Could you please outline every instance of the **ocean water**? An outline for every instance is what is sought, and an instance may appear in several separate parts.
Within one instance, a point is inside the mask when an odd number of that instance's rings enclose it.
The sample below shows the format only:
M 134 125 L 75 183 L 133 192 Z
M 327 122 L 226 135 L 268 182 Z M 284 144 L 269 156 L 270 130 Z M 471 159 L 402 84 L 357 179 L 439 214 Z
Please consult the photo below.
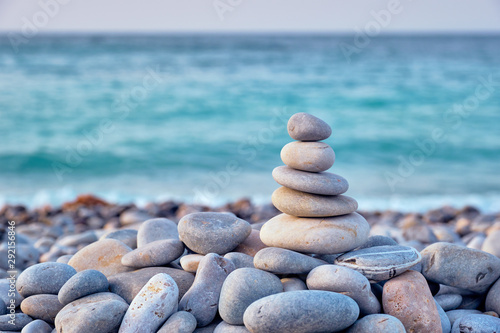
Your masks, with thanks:
M 0 37 L 0 203 L 21 203 L 32 206 L 48 203 L 57 205 L 81 193 L 91 192 L 113 201 L 144 203 L 150 200 L 176 199 L 214 204 L 249 196 L 258 202 L 269 202 L 272 191 L 279 186 L 271 178 L 272 168 L 282 164 L 279 155 L 281 147 L 291 141 L 286 132 L 287 118 L 297 112 L 310 112 L 332 125 L 333 134 L 327 141 L 336 151 L 336 161 L 331 171 L 346 177 L 351 184 L 347 194 L 357 198 L 362 209 L 382 209 L 421 210 L 447 204 L 458 206 L 473 204 L 487 211 L 500 211 L 500 36 L 398 36 L 373 38 L 368 45 L 346 59 L 339 45 L 354 45 L 353 37 L 320 35 L 237 35 L 79 36 L 35 36 L 14 52 L 6 36 Z

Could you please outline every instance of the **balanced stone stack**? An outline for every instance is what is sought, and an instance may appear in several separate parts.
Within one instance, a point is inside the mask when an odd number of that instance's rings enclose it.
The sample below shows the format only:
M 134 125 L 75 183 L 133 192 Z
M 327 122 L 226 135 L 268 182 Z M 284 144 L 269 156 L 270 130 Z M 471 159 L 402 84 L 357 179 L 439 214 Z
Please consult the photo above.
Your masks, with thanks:
M 320 119 L 305 113 L 299 113 L 292 116 L 288 123 L 288 133 L 295 141 L 284 146 L 281 152 L 281 159 L 287 165 L 274 168 L 273 177 L 281 186 L 272 194 L 272 203 L 283 213 L 265 223 L 262 228 L 260 236 L 262 241 L 269 246 L 313 254 L 338 254 L 352 250 L 364 244 L 368 239 L 370 228 L 366 220 L 359 214 L 355 212 L 358 207 L 357 201 L 349 196 L 343 195 L 349 187 L 347 180 L 340 176 L 326 171 L 333 166 L 335 159 L 335 153 L 329 145 L 320 141 L 329 138 L 332 132 L 330 126 Z

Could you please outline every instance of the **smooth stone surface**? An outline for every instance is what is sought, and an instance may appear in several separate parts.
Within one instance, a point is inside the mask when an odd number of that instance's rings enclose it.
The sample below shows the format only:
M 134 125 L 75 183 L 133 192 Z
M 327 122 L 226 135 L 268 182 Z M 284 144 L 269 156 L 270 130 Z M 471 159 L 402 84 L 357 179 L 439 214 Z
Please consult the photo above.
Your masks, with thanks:
M 352 325 L 358 317 L 359 313 L 359 309 L 356 303 L 350 298 L 344 295 L 327 291 L 307 290 L 305 291 L 293 291 L 271 295 L 260 299 L 251 304 L 244 313 L 244 324 L 251 333 L 262 332 L 287 333 L 326 332 L 335 332 L 340 331 Z
M 246 333 L 250 332 L 245 326 L 239 325 L 231 325 L 223 321 L 215 328 L 214 333 Z
M 188 272 L 195 273 L 196 273 L 199 263 L 202 259 L 203 259 L 204 255 L 196 254 L 189 254 L 182 257 L 181 256 L 180 262 L 181 268 Z
M 138 248 L 137 247 L 137 239 L 138 231 L 133 229 L 121 229 L 102 236 L 101 239 L 115 239 L 121 241 L 132 249 Z
M 255 301 L 266 296 L 282 292 L 283 286 L 279 278 L 273 274 L 254 268 L 241 268 L 230 273 L 223 283 L 220 295 L 219 304 L 219 314 L 224 321 L 232 325 L 243 325 L 243 315 L 248 306 Z
M 11 284 L 12 280 L 2 279 L 0 279 L 0 298 L 3 302 L 5 305 L 9 305 L 11 301 L 12 298 L 16 307 L 20 305 L 24 297 L 20 295 L 16 288 L 15 280 L 11 286 Z M 13 293 L 10 295 L 8 294 Z
M 51 333 L 53 330 L 51 326 L 49 324 L 42 320 L 37 319 L 33 321 L 28 324 L 22 329 L 21 333 Z
M 345 333 L 406 333 L 405 327 L 400 320 L 393 316 L 385 314 L 373 314 L 364 317 L 356 321 Z
M 157 333 L 174 333 L 172 332 L 181 333 L 192 333 L 196 329 L 197 323 L 196 319 L 193 315 L 188 312 L 184 311 L 178 311 L 171 315 L 158 331 Z
M 235 248 L 247 238 L 251 232 L 251 225 L 246 221 L 238 218 L 234 215 L 229 213 L 205 212 L 199 213 L 192 213 L 185 216 L 179 221 L 178 228 L 180 239 L 185 243 L 188 248 L 197 253 L 202 254 L 212 253 L 223 254 L 229 252 Z
M 298 191 L 284 187 L 280 187 L 272 193 L 272 203 L 277 209 L 286 214 L 301 217 L 329 217 L 349 214 L 357 210 L 358 206 L 357 201 L 350 197 L 342 195 L 331 196 L 327 196 L 307 193 Z
M 22 313 L 16 313 L 15 316 L 14 326 L 9 321 L 13 320 L 9 314 L 3 315 L 0 316 L 0 330 L 3 331 L 19 331 L 25 327 L 27 325 L 33 321 L 33 319 L 27 315 Z
M 250 235 L 232 251 L 236 252 L 240 252 L 248 255 L 253 257 L 259 251 L 267 246 L 261 241 L 260 236 L 260 230 L 257 230 L 252 228 Z M 253 226 L 256 224 L 252 225 Z
M 335 254 L 345 252 L 353 249 L 363 244 L 368 238 L 370 226 L 364 218 L 357 213 L 353 213 L 346 215 L 327 218 L 301 218 L 285 214 L 281 214 L 271 219 L 263 225 L 260 235 L 263 242 L 267 245 L 273 247 L 279 247 L 305 253 L 328 254 Z
M 436 305 L 439 315 L 441 324 L 442 332 L 443 333 L 450 333 L 451 331 L 451 324 L 449 319 L 442 307 L 441 307 L 437 301 L 435 301 Z
M 369 237 L 367 241 L 361 246 L 355 249 L 355 250 L 359 250 L 367 248 L 375 247 L 380 246 L 394 246 L 399 244 L 393 239 L 389 237 L 381 235 L 374 235 Z
M 63 304 L 60 303 L 56 295 L 48 294 L 38 294 L 25 298 L 21 304 L 21 308 L 22 312 L 26 314 L 35 319 L 40 319 L 50 324 L 53 324 L 56 316 L 59 311 L 63 308 Z
M 500 319 L 492 316 L 480 314 L 470 314 L 459 319 L 455 322 L 451 331 L 453 333 L 496 333 L 500 332 Z
M 495 230 L 488 234 L 488 235 L 484 241 L 481 250 L 496 256 L 496 257 L 500 257 L 500 230 Z
M 79 299 L 68 304 L 56 315 L 55 325 L 58 333 L 99 333 L 116 332 L 129 305 L 120 297 L 113 293 L 105 292 L 103 293 L 93 294 Z
M 225 279 L 235 268 L 232 262 L 214 253 L 208 253 L 201 261 L 194 281 L 191 287 L 182 298 L 179 304 L 179 310 L 190 312 L 196 319 L 199 327 L 205 326 L 212 322 L 217 312 L 220 293 Z
M 462 302 L 462 296 L 458 294 L 441 294 L 443 295 L 438 295 L 434 297 L 437 303 L 442 307 L 444 311 L 448 311 L 456 309 Z
M 367 278 L 358 272 L 354 270 L 345 267 L 334 265 L 324 265 L 314 269 L 308 274 L 306 282 L 309 290 L 322 290 L 336 292 L 351 297 L 358 305 L 362 314 L 375 314 L 381 312 L 381 305 L 376 296 L 372 293 L 370 284 Z
M 381 281 L 389 279 L 399 275 L 410 269 L 413 266 L 419 263 L 421 259 L 420 253 L 415 249 L 411 247 L 388 245 L 377 246 L 349 252 L 340 256 L 335 260 L 335 264 L 347 267 L 357 271 L 364 275 L 371 281 Z
M 134 250 L 124 255 L 121 260 L 122 264 L 129 267 L 139 268 L 166 265 L 178 258 L 184 253 L 184 245 L 179 239 L 162 239 L 149 243 Z
M 254 259 L 253 257 L 243 253 L 235 252 L 230 252 L 223 256 L 232 262 L 234 263 L 235 269 L 248 267 L 250 268 L 254 268 Z
M 177 311 L 179 294 L 179 289 L 172 277 L 164 273 L 159 273 L 150 279 L 137 295 L 131 303 L 124 317 L 118 333 L 152 332 L 156 332 L 161 325 L 166 321 L 171 314 Z
M 327 172 L 308 172 L 294 169 L 287 166 L 280 166 L 273 169 L 272 176 L 276 182 L 285 187 L 299 191 L 304 192 L 322 195 L 337 195 L 345 193 L 349 187 L 348 181 L 344 178 L 336 174 Z
M 150 219 L 142 223 L 138 230 L 137 237 L 137 247 L 139 248 L 144 246 L 149 243 L 160 240 L 167 239 L 179 239 L 179 235 L 177 229 L 177 224 L 170 220 L 165 218 L 153 218 L 155 219 Z
M 440 316 L 435 302 L 430 291 L 427 283 L 422 274 L 410 270 L 384 283 L 382 300 L 384 312 L 397 318 L 402 322 L 408 332 L 442 332 Z
M 455 310 L 447 311 L 446 314 L 448 317 L 452 326 L 454 325 L 455 321 L 456 321 L 461 318 L 470 314 L 481 314 L 483 313 L 477 310 L 457 309 Z
M 258 252 L 255 256 L 253 263 L 256 268 L 277 274 L 306 274 L 316 267 L 327 264 L 325 261 L 300 253 L 294 251 L 276 247 L 267 247 Z
M 332 131 L 330 126 L 322 120 L 310 114 L 300 112 L 302 113 L 297 113 L 291 116 L 287 124 L 288 133 L 294 140 L 305 141 L 319 141 L 327 139 L 331 135 Z
M 117 294 L 130 303 L 149 280 L 158 273 L 165 273 L 172 277 L 176 283 L 179 289 L 179 297 L 182 297 L 192 285 L 195 277 L 191 273 L 178 269 L 166 267 L 151 267 L 141 269 L 131 272 L 122 273 L 114 275 L 108 278 L 110 291 Z
M 297 278 L 282 278 L 281 281 L 283 286 L 283 290 L 284 292 L 293 291 L 306 290 L 308 289 L 306 285 L 301 279 Z
M 56 262 L 61 263 L 68 264 L 69 260 L 74 256 L 72 255 L 64 255 L 60 257 L 56 260 Z
M 42 263 L 31 266 L 22 272 L 17 278 L 16 287 L 20 295 L 24 297 L 39 294 L 53 294 L 57 295 L 60 289 L 71 277 L 77 273 L 74 268 L 66 264 L 53 262 L 49 262 L 47 263 Z
M 488 311 L 494 311 L 498 314 L 500 314 L 500 279 L 498 279 L 488 292 L 485 302 L 485 310 Z
M 500 259 L 488 253 L 449 243 L 438 242 L 428 246 L 421 252 L 422 258 L 422 274 L 429 280 L 438 283 L 469 290 L 479 293 L 483 293 L 500 277 Z
M 84 270 L 74 275 L 63 285 L 58 294 L 58 299 L 61 304 L 65 305 L 75 300 L 88 295 L 108 291 L 109 284 L 105 275 L 99 271 L 95 270 Z
M 327 170 L 333 166 L 335 159 L 335 154 L 332 148 L 328 144 L 321 142 L 301 142 L 295 141 L 284 146 L 281 151 L 281 158 L 284 164 L 294 169 L 311 172 L 321 172 Z
M 113 239 L 104 239 L 88 245 L 77 252 L 70 260 L 68 264 L 73 267 L 79 272 L 88 269 L 94 269 L 100 271 L 107 277 L 119 273 L 130 271 L 133 269 L 132 268 L 125 266 L 121 263 L 121 258 L 126 254 L 132 251 L 132 249 L 119 240 Z

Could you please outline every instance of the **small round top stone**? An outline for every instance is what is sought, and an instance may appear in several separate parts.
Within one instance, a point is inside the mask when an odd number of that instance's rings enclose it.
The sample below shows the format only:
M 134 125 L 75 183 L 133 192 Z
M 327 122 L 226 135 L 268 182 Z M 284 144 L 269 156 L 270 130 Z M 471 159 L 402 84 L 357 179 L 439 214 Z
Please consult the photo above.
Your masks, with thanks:
M 296 113 L 289 119 L 287 127 L 289 135 L 295 140 L 304 141 L 319 141 L 327 139 L 331 135 L 332 131 L 330 126 L 322 120 L 312 115 L 305 113 Z

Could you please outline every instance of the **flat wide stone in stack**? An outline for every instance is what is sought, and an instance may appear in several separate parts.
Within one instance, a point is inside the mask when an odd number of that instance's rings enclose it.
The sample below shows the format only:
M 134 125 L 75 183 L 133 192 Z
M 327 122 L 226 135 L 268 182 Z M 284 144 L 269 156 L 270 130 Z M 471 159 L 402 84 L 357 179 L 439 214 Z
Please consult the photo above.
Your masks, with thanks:
M 335 153 L 329 145 L 321 141 L 331 136 L 331 127 L 320 119 L 305 113 L 297 113 L 291 117 L 288 123 L 288 133 L 295 141 L 284 146 L 281 152 L 281 159 L 287 165 L 278 167 L 273 170 L 273 177 L 282 187 L 277 189 L 272 196 L 272 203 L 283 213 L 270 220 L 263 225 L 260 235 L 262 241 L 267 245 L 305 253 L 324 254 L 337 254 L 349 251 L 364 244 L 368 239 L 370 227 L 366 220 L 356 212 L 358 205 L 355 199 L 344 195 L 349 186 L 347 180 L 340 176 L 326 171 L 332 167 L 335 160 Z

